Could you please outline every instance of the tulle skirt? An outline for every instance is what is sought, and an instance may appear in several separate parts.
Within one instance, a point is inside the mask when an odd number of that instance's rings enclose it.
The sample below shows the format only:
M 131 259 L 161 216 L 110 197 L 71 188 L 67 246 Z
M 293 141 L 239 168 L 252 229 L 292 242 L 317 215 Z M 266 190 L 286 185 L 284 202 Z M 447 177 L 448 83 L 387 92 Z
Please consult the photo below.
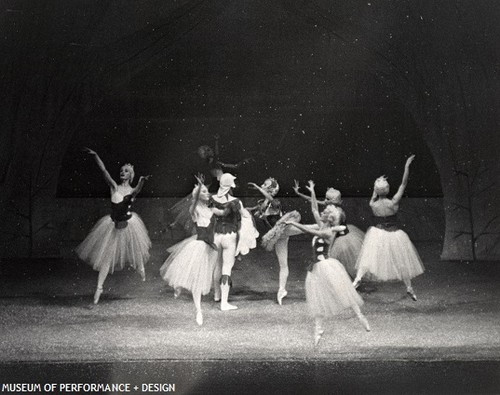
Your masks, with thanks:
M 356 264 L 360 251 L 361 251 L 365 234 L 360 229 L 353 225 L 349 224 L 347 225 L 349 232 L 345 235 L 341 236 L 337 236 L 329 253 L 330 256 L 340 261 L 344 266 L 349 275 L 354 278 L 356 274 Z
M 172 252 L 160 269 L 160 275 L 171 287 L 176 288 L 180 287 L 188 290 L 193 293 L 198 293 L 205 295 L 209 293 L 212 285 L 213 274 L 218 255 L 218 251 L 213 248 L 205 242 L 201 240 L 197 240 L 195 235 L 176 244 L 167 251 Z
M 117 229 L 114 222 L 108 214 L 99 220 L 85 239 L 76 249 L 76 252 L 80 258 L 92 265 L 94 270 L 99 271 L 109 264 L 109 273 L 122 270 L 127 264 L 142 274 L 144 271 L 144 265 L 149 259 L 149 250 L 151 246 L 151 242 L 146 228 L 142 220 L 136 213 L 132 213 L 132 217 L 128 220 L 126 228 L 121 229 Z
M 316 317 L 320 316 L 325 317 L 334 316 L 349 308 L 363 305 L 363 300 L 352 285 L 352 281 L 342 264 L 336 259 L 331 258 L 315 263 L 313 269 L 307 272 L 305 284 L 306 298 L 307 304 L 312 315 Z
M 251 214 L 245 209 L 243 209 L 243 213 L 241 219 L 241 226 L 239 232 L 239 238 L 235 256 L 239 254 L 244 255 L 248 254 L 250 250 L 256 247 L 257 243 L 257 238 L 259 237 L 259 233 L 256 228 Z
M 268 231 L 262 238 L 261 245 L 268 251 L 272 251 L 277 241 L 281 238 L 285 236 L 286 229 L 293 226 L 291 225 L 287 225 L 285 222 L 289 221 L 300 222 L 301 218 L 299 211 L 293 211 L 287 213 L 277 221 L 273 228 Z
M 392 231 L 388 231 L 374 227 L 370 227 L 367 232 L 356 265 L 358 275 L 363 275 L 367 274 L 367 279 L 382 281 L 410 279 L 416 277 L 424 272 L 424 267 L 417 251 L 406 233 L 402 230 Z

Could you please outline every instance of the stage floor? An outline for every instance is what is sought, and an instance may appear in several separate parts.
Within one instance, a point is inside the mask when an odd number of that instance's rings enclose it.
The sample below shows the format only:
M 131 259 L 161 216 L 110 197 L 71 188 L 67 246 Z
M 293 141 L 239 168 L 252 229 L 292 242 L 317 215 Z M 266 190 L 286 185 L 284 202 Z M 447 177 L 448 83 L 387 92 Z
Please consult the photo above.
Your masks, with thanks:
M 435 387 L 410 386 L 417 392 L 438 389 L 439 379 L 452 378 L 458 392 L 488 392 L 500 386 L 500 262 L 461 263 L 439 261 L 440 245 L 420 242 L 417 246 L 427 271 L 413 282 L 419 300 L 415 302 L 407 297 L 403 283 L 365 283 L 361 289 L 365 304 L 363 310 L 373 329 L 367 333 L 353 314 L 348 313 L 326 324 L 322 341 L 317 348 L 313 346 L 313 322 L 308 314 L 304 291 L 306 263 L 310 255 L 310 244 L 303 241 L 290 241 L 290 270 L 288 296 L 281 307 L 276 302 L 278 267 L 275 256 L 260 249 L 253 251 L 234 267 L 231 302 L 239 306 L 237 311 L 221 312 L 210 294 L 203 299 L 204 326 L 196 325 L 191 297 L 186 291 L 179 299 L 174 299 L 172 290 L 160 279 L 158 271 L 165 257 L 166 246 L 155 245 L 147 273 L 147 282 L 142 282 L 138 274 L 131 271 L 118 272 L 108 277 L 100 304 L 93 306 L 92 300 L 97 274 L 89 267 L 75 260 L 29 261 L 3 261 L 0 279 L 0 376 L 4 382 L 19 382 L 21 371 L 43 374 L 58 380 L 80 371 L 87 373 L 87 382 L 99 372 L 107 372 L 101 380 L 132 377 L 153 375 L 148 369 L 155 369 L 155 381 L 176 371 L 178 382 L 192 381 L 190 374 L 201 377 L 218 366 L 233 378 L 243 371 L 250 382 L 248 371 L 256 372 L 255 380 L 267 378 L 262 367 L 284 384 L 261 388 L 256 392 L 277 393 L 296 382 L 288 377 L 323 380 L 327 371 L 338 371 L 341 377 L 353 377 L 344 380 L 354 392 L 366 387 L 366 382 L 378 377 L 383 393 L 389 382 L 382 378 L 390 372 L 403 386 L 431 372 L 436 373 Z M 459 381 L 467 379 L 459 373 L 465 367 L 482 372 L 483 376 L 473 375 L 483 387 L 469 387 Z M 184 386 L 184 391 L 178 386 L 176 392 L 193 393 Z M 195 392 L 206 390 L 203 383 Z M 449 376 L 437 374 L 447 370 Z M 404 372 L 413 377 L 409 382 Z

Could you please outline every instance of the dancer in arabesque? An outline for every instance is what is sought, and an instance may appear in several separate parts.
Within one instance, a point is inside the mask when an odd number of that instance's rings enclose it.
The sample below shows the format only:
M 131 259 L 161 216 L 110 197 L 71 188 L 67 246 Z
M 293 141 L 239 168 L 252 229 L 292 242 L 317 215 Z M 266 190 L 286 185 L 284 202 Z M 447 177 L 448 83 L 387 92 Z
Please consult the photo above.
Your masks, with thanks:
M 262 244 L 267 251 L 275 251 L 279 265 L 279 286 L 277 294 L 277 303 L 282 306 L 282 300 L 288 293 L 286 289 L 287 281 L 289 275 L 288 258 L 288 247 L 289 237 L 304 233 L 300 230 L 292 226 L 286 225 L 286 221 L 291 221 L 300 222 L 301 216 L 297 211 L 293 211 L 283 214 L 280 201 L 275 197 L 279 190 L 279 185 L 276 179 L 272 178 L 267 178 L 261 186 L 254 183 L 247 183 L 250 187 L 257 190 L 263 195 L 263 199 L 259 200 L 256 206 L 247 209 L 253 213 L 257 223 L 262 224 L 260 233 L 264 234 L 262 238 Z

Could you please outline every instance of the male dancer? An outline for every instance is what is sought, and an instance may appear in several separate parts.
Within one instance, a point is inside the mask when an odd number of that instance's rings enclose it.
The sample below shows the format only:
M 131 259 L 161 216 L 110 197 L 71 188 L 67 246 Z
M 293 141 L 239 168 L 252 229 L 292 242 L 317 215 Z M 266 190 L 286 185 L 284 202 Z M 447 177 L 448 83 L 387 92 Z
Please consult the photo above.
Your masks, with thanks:
M 215 294 L 214 299 L 221 302 L 220 309 L 223 311 L 237 309 L 237 306 L 228 303 L 228 298 L 230 287 L 232 286 L 231 273 L 235 260 L 235 255 L 238 243 L 238 233 L 241 227 L 241 221 L 242 215 L 245 215 L 241 201 L 231 195 L 231 189 L 236 187 L 234 181 L 236 177 L 229 173 L 224 173 L 220 178 L 219 183 L 220 185 L 217 194 L 211 197 L 211 202 L 213 206 L 223 211 L 222 215 L 216 215 L 214 242 L 219 251 L 219 258 L 214 275 L 214 286 Z M 217 282 L 220 277 L 220 295 L 217 291 L 218 286 Z

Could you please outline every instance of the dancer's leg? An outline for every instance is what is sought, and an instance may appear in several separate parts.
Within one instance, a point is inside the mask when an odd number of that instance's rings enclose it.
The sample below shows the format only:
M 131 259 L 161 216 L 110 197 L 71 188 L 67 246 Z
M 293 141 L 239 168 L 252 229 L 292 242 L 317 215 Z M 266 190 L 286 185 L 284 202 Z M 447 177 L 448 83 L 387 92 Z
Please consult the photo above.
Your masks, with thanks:
M 417 301 L 417 299 L 416 294 L 415 294 L 411 284 L 411 279 L 405 278 L 407 279 L 403 279 L 404 282 L 406 286 L 407 293 L 411 298 L 412 300 Z
M 288 258 L 288 246 L 289 236 L 278 240 L 275 245 L 275 251 L 278 261 L 280 269 L 279 270 L 279 287 L 277 295 L 277 300 L 280 305 L 282 305 L 282 300 L 287 294 L 286 288 L 287 280 L 289 275 Z
M 222 253 L 219 249 L 218 256 L 215 267 L 214 266 L 213 281 L 214 297 L 214 301 L 219 302 L 221 299 L 221 293 L 220 284 L 222 273 Z
M 237 309 L 237 306 L 229 304 L 228 301 L 229 291 L 232 284 L 231 277 L 232 267 L 234 266 L 236 246 L 236 235 L 237 234 L 233 233 L 225 236 L 222 242 L 222 273 L 220 289 L 221 289 L 221 305 L 220 307 L 222 311 Z
M 101 295 L 103 291 L 103 285 L 108 275 L 110 269 L 109 264 L 102 266 L 100 270 L 99 271 L 97 284 L 97 288 L 94 295 L 94 304 L 98 304 Z
M 196 320 L 197 324 L 201 326 L 203 323 L 203 317 L 201 309 L 201 292 L 199 291 L 195 291 L 192 295 L 196 310 Z
M 315 324 L 314 339 L 314 343 L 316 347 L 319 343 L 324 332 L 323 325 L 322 321 L 323 321 L 321 316 L 316 316 L 315 319 Z
M 362 313 L 359 306 L 358 305 L 354 305 L 352 308 L 355 313 L 360 321 L 364 327 L 366 331 L 371 331 L 371 329 L 367 319 L 366 318 Z

